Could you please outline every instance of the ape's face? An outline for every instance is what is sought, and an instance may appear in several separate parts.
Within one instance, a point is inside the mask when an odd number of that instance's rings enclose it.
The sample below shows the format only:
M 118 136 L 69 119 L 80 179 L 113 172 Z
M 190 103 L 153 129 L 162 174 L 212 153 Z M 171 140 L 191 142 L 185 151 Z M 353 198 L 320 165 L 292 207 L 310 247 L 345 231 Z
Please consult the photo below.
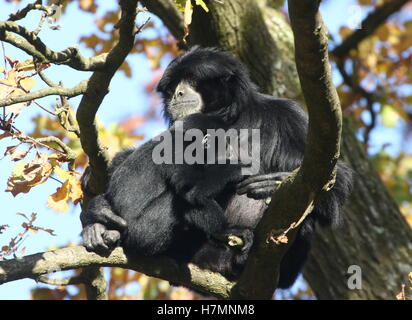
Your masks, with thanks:
M 172 93 L 165 102 L 165 104 L 167 107 L 167 111 L 172 121 L 175 121 L 193 113 L 199 113 L 203 112 L 204 103 L 202 96 L 189 82 L 183 80 L 179 82 L 174 90 L 170 90 Z
M 217 78 L 215 79 L 198 79 L 198 81 L 191 79 L 183 79 L 175 85 L 171 85 L 168 87 L 166 92 L 162 92 L 167 115 L 170 119 L 173 122 L 193 113 L 206 113 L 218 110 L 224 108 L 230 104 L 231 100 L 229 93 L 230 91 L 224 79 Z
M 157 89 L 162 95 L 164 102 L 164 110 L 166 118 L 172 123 L 177 120 L 190 114 L 197 113 L 215 113 L 224 114 L 227 109 L 231 106 L 239 94 L 239 90 L 242 86 L 241 81 L 247 74 L 242 66 L 232 57 L 227 54 L 211 49 L 206 49 L 196 48 L 183 55 L 178 57 L 170 63 L 158 85 Z

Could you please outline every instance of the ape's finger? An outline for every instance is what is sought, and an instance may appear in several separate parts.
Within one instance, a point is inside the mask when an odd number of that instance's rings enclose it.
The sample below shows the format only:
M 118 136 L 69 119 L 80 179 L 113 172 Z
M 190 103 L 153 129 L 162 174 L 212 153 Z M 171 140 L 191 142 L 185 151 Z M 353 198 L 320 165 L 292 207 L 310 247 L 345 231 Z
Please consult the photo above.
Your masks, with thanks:
M 109 250 L 109 248 L 105 243 L 103 238 L 102 235 L 106 230 L 106 229 L 103 225 L 96 223 L 97 224 L 93 224 L 92 243 L 93 249 L 94 247 L 93 251 L 101 251 L 101 250 L 105 251 Z
M 275 173 L 274 173 L 259 175 L 252 176 L 245 179 L 238 184 L 238 187 L 242 187 L 252 183 L 267 181 L 279 181 L 283 180 L 288 176 L 290 175 L 290 172 L 277 172 Z
M 273 192 L 276 188 L 276 182 L 272 180 L 268 180 L 270 181 L 264 181 L 256 182 L 240 187 L 241 188 L 238 187 L 236 191 L 238 195 L 245 194 L 252 191 L 253 189 L 257 189 L 261 188 L 266 187 L 269 189 L 273 189 Z
M 121 237 L 121 235 L 119 231 L 115 230 L 107 230 L 102 235 L 105 242 L 108 246 L 113 247 L 117 244 Z
M 98 222 L 102 224 L 108 228 L 111 229 L 122 231 L 126 229 L 127 227 L 127 223 L 124 219 L 117 215 L 113 213 L 110 209 L 105 208 L 99 212 L 100 213 L 93 216 L 93 221 Z
M 248 192 L 247 195 L 250 198 L 257 200 L 265 199 L 269 196 L 274 192 L 273 188 L 269 188 L 265 187 L 267 188 L 262 188 L 254 189 Z
M 91 238 L 92 236 L 90 226 L 86 226 L 83 230 L 81 234 L 83 239 L 82 244 L 83 242 L 83 246 L 85 246 L 88 251 L 92 251 L 93 250 L 91 242 Z

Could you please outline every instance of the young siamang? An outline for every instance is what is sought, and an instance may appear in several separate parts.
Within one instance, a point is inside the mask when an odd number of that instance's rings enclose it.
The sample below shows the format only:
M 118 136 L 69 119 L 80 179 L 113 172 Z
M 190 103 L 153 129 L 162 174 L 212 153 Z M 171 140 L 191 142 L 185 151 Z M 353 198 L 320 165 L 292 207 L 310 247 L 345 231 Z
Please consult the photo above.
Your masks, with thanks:
M 160 254 L 170 255 L 182 262 L 193 262 L 201 267 L 219 272 L 232 279 L 236 278 L 241 271 L 253 241 L 253 230 L 267 207 L 266 201 L 272 194 L 279 182 L 300 165 L 303 157 L 307 131 L 307 116 L 293 100 L 275 98 L 259 93 L 242 64 L 230 55 L 216 49 L 196 47 L 176 58 L 169 64 L 158 86 L 164 102 L 164 113 L 171 126 L 179 119 L 190 119 L 191 113 L 212 117 L 210 122 L 201 121 L 201 131 L 218 126 L 224 129 L 260 129 L 260 163 L 258 174 L 244 179 L 234 187 L 239 178 L 239 165 L 201 166 L 194 170 L 191 165 L 155 167 L 152 161 L 153 142 L 149 142 L 135 150 L 126 150 L 115 157 L 110 168 L 110 180 L 107 192 L 95 198 L 86 211 L 82 213 L 84 245 L 90 250 L 110 249 L 122 237 L 121 244 L 130 251 L 149 255 Z M 286 288 L 292 285 L 302 268 L 310 248 L 310 237 L 316 225 L 333 226 L 339 222 L 342 205 L 350 193 L 352 180 L 351 170 L 340 160 L 337 165 L 337 177 L 334 187 L 320 196 L 316 201 L 314 210 L 304 221 L 293 244 L 282 260 L 278 287 Z M 230 240 L 231 235 L 241 239 L 241 246 L 233 245 Z M 194 128 L 200 124 L 189 121 L 189 127 Z M 179 178 L 171 178 L 174 171 L 179 172 Z M 191 197 L 187 196 L 186 190 L 192 190 Z

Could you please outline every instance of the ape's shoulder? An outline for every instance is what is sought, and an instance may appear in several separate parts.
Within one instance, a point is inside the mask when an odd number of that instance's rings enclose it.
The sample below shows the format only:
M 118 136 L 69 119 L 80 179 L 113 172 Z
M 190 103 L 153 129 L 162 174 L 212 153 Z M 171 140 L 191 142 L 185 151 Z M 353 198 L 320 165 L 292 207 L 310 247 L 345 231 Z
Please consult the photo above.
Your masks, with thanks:
M 260 98 L 261 99 L 261 103 L 267 106 L 274 108 L 278 108 L 279 111 L 285 110 L 286 111 L 290 110 L 296 112 L 303 114 L 305 114 L 305 113 L 302 107 L 299 103 L 292 99 L 275 97 L 268 95 L 261 95 Z
M 301 105 L 294 100 L 285 98 L 277 98 L 269 95 L 259 94 L 256 98 L 256 102 L 254 105 L 252 112 L 257 112 L 262 119 L 266 119 L 269 121 L 289 121 L 296 122 L 302 124 L 307 123 L 307 115 L 303 109 Z

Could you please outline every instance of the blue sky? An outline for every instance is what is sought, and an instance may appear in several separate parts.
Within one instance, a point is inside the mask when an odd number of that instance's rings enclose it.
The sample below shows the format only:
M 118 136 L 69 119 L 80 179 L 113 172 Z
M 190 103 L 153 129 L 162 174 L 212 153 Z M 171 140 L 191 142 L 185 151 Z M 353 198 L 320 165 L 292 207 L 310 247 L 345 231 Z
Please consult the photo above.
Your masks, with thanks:
M 11 194 L 0 191 L 0 203 L 2 207 L 0 224 L 7 224 L 11 226 L 4 234 L 0 235 L 0 245 L 6 244 L 11 236 L 20 230 L 20 226 L 23 221 L 21 217 L 16 216 L 16 212 L 22 212 L 28 214 L 34 212 L 38 213 L 37 225 L 55 230 L 55 238 L 46 233 L 31 234 L 24 244 L 27 255 L 43 251 L 54 246 L 62 246 L 68 243 L 78 243 L 80 239 L 81 224 L 79 219 L 80 209 L 77 207 L 64 214 L 52 211 L 46 207 L 47 196 L 55 191 L 59 184 L 50 179 L 47 183 L 36 187 L 28 194 L 21 194 L 14 198 Z M 143 88 L 150 78 L 151 70 L 144 56 L 140 55 L 133 55 L 127 59 L 133 71 L 133 79 L 126 78 L 122 72 L 118 72 L 113 79 L 110 87 L 110 91 L 99 110 L 99 118 L 107 125 L 117 122 L 130 115 L 143 114 L 149 103 Z M 60 50 L 77 43 L 80 36 L 92 34 L 96 29 L 93 15 L 79 11 L 76 3 L 71 3 L 68 8 L 60 23 L 62 27 L 59 31 L 51 31 L 45 26 L 39 35 L 55 50 Z M 332 34 L 336 34 L 340 26 L 344 24 L 353 23 L 353 12 L 348 8 L 352 1 L 327 1 L 322 10 L 324 20 Z M 26 299 L 30 297 L 30 288 L 36 285 L 34 281 L 26 279 L 5 284 L 0 286 L 0 299 Z M 54 81 L 64 80 L 65 86 L 70 87 L 89 76 L 89 73 L 74 71 L 65 66 L 53 67 L 46 70 L 47 75 Z M 392 142 L 392 152 L 395 153 L 401 148 L 400 139 L 393 139 L 398 129 L 380 129 L 374 131 L 371 138 L 374 143 L 379 146 L 386 142 Z M 43 114 L 40 109 L 32 105 L 18 117 L 16 126 L 21 129 L 30 130 L 33 125 L 30 119 L 37 113 Z M 0 161 L 0 187 L 5 189 L 7 179 L 14 165 L 7 157 Z M 164 128 L 161 124 L 144 126 L 141 132 L 150 138 Z M 0 20 L 6 19 L 8 14 L 16 10 L 15 6 L 1 1 L 0 6 Z M 28 58 L 26 55 L 6 44 L 6 54 L 11 57 L 22 61 Z M 25 20 L 24 25 L 31 27 L 36 26 L 39 20 L 40 13 L 32 13 Z M 113 0 L 99 1 L 101 12 L 114 7 L 117 2 Z M 10 145 L 10 141 L 0 140 L 0 156 L 4 153 L 5 148 Z M 41 99 L 41 104 L 47 106 L 52 104 L 55 98 Z M 81 48 L 83 55 L 91 55 L 92 51 Z M 79 99 L 71 99 L 72 106 L 77 106 Z M 148 13 L 138 17 L 139 21 L 144 21 Z M 24 6 L 29 1 L 23 1 L 18 8 Z M 362 12 L 360 17 L 364 16 L 367 12 Z M 340 77 L 335 77 L 337 83 Z

